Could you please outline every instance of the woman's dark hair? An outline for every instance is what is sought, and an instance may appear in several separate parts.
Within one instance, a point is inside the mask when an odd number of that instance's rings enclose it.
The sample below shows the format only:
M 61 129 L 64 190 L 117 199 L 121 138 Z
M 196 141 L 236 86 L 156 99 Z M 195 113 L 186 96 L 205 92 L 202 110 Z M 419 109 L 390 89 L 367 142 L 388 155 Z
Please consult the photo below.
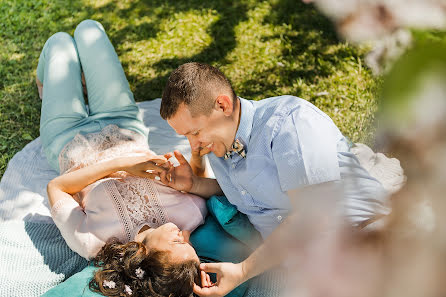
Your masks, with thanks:
M 193 260 L 189 260 L 181 263 L 174 263 L 169 259 L 170 252 L 151 250 L 147 251 L 146 247 L 140 242 L 131 242 L 123 244 L 114 238 L 104 246 L 93 260 L 94 266 L 102 268 L 95 272 L 93 279 L 90 281 L 89 286 L 91 290 L 102 294 L 106 296 L 148 296 L 159 297 L 164 296 L 175 297 L 192 296 L 194 282 L 200 285 L 199 270 L 199 263 Z

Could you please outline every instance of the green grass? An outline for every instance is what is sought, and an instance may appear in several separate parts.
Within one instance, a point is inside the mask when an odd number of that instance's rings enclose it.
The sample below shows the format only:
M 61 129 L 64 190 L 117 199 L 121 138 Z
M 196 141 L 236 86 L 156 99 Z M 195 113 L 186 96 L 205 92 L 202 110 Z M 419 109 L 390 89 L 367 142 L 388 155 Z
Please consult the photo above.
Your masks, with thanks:
M 363 59 L 364 50 L 339 40 L 331 22 L 310 5 L 302 4 L 299 0 L 243 1 L 211 0 L 207 1 L 147 0 L 134 1 L 92 0 L 62 1 L 38 0 L 1 0 L 0 5 L 0 154 L 0 177 L 4 172 L 7 164 L 14 154 L 39 135 L 40 101 L 34 84 L 35 72 L 41 48 L 48 37 L 59 31 L 65 31 L 72 34 L 76 25 L 84 19 L 90 18 L 101 21 L 118 53 L 137 101 L 142 101 L 160 97 L 169 73 L 184 62 L 199 61 L 220 67 L 231 80 L 238 95 L 244 98 L 258 100 L 272 96 L 291 94 L 307 99 L 331 116 L 343 133 L 355 141 L 370 142 L 372 138 L 374 114 L 377 108 L 376 95 L 380 81 L 371 75 L 371 71 L 364 66 Z

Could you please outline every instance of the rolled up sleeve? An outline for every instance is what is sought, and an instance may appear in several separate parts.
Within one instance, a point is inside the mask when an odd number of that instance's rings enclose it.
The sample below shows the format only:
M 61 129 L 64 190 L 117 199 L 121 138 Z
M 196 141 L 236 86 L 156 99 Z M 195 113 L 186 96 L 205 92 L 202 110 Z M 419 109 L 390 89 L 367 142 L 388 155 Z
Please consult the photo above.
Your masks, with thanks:
M 61 199 L 52 207 L 51 212 L 53 220 L 60 231 L 68 246 L 77 253 L 88 260 L 95 257 L 100 248 L 106 243 L 104 242 L 92 234 L 89 230 L 86 219 L 87 215 L 74 199 Z

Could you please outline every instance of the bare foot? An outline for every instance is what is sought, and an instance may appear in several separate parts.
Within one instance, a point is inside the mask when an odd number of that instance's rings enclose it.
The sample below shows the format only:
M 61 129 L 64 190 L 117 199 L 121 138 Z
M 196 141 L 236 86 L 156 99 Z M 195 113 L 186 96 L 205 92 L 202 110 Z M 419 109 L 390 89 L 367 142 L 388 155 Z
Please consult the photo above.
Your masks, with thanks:
M 43 95 L 43 85 L 41 81 L 40 83 L 40 81 L 36 76 L 36 83 L 38 90 L 39 97 L 42 101 Z

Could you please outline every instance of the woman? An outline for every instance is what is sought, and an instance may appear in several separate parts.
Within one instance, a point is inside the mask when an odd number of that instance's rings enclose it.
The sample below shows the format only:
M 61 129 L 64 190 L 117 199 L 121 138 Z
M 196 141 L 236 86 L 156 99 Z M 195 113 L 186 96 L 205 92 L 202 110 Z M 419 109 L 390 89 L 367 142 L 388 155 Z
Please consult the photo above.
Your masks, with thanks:
M 151 179 L 157 175 L 170 166 L 165 157 L 156 155 L 148 149 L 147 132 L 118 58 L 101 24 L 89 19 L 79 24 L 74 33 L 74 39 L 66 33 L 56 33 L 46 42 L 39 59 L 36 79 L 43 100 L 42 105 L 40 130 L 43 147 L 49 163 L 62 174 L 48 183 L 47 190 L 53 219 L 70 248 L 89 260 L 93 258 L 95 265 L 103 267 L 95 275 L 90 285 L 92 289 L 110 296 L 140 295 L 167 296 L 191 296 L 194 281 L 198 281 L 199 261 L 194 249 L 188 242 L 189 234 L 203 222 L 207 212 L 204 200 L 197 196 L 179 192 Z M 88 109 L 84 100 L 82 83 L 84 75 L 88 96 Z

